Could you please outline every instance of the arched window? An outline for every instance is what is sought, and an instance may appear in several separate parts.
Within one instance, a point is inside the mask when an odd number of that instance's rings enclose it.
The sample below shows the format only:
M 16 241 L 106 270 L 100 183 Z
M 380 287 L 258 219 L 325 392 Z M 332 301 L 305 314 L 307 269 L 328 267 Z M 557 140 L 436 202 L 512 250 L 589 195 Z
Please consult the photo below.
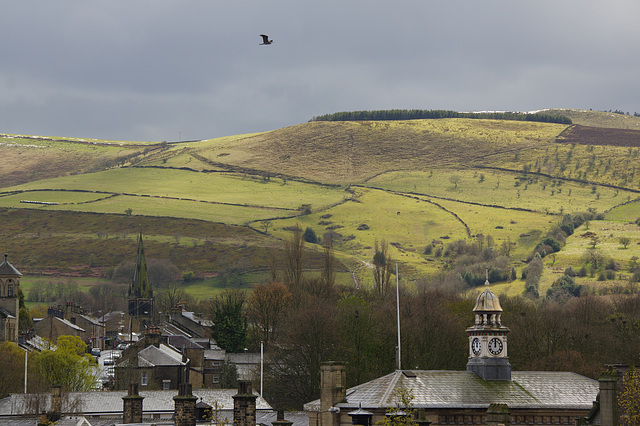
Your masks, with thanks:
M 14 293 L 13 286 L 14 285 L 10 284 L 8 286 L 8 291 L 7 296 L 10 297 L 14 297 Z

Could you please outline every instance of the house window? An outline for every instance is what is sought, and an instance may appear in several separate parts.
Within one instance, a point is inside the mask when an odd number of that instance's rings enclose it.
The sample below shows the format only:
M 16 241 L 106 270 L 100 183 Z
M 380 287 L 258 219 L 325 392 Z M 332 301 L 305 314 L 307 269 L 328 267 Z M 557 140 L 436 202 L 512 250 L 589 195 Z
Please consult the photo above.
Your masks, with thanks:
M 220 382 L 220 378 L 219 375 L 215 374 L 212 376 L 212 380 L 213 384 L 218 384 Z
M 13 285 L 11 284 L 9 284 L 8 287 L 8 297 L 13 297 L 14 293 L 13 289 Z
M 148 382 L 148 372 L 145 371 L 141 373 L 141 386 L 147 386 Z
M 171 380 L 163 380 L 163 390 L 170 390 Z
M 219 361 L 213 361 L 213 365 L 214 367 L 218 367 L 221 366 L 222 363 Z

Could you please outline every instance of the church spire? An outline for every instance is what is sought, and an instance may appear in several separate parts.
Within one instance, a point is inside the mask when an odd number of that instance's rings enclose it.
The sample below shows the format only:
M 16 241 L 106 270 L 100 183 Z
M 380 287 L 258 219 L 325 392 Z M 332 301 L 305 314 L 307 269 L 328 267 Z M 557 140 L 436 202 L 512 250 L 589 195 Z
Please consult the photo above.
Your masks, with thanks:
M 142 233 L 140 232 L 138 240 L 138 245 L 137 256 L 133 279 L 129 293 L 130 297 L 143 298 L 151 298 L 153 295 L 153 291 L 149 280 L 143 242 L 142 237 Z
M 153 323 L 155 316 L 155 305 L 152 287 L 148 277 L 147 265 L 141 231 L 138 238 L 138 244 L 137 257 L 135 266 L 133 279 L 130 286 L 128 298 L 129 312 L 131 316 L 142 320 L 145 327 L 148 321 Z

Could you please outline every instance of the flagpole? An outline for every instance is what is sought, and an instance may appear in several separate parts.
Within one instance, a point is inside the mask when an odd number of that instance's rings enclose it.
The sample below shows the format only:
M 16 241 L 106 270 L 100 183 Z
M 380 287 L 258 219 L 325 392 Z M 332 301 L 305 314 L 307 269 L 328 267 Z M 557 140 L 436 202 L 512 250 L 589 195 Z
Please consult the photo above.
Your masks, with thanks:
M 398 270 L 398 266 L 396 262 L 396 285 L 397 307 L 397 337 L 398 341 L 397 354 L 397 364 L 398 370 L 401 370 L 401 345 L 400 322 L 400 315 L 399 292 L 399 285 Z

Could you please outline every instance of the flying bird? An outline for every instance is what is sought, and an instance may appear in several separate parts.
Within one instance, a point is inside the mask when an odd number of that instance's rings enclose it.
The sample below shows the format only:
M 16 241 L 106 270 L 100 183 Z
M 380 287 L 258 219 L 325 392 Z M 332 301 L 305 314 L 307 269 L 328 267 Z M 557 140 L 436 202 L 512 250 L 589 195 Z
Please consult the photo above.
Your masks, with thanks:
M 264 42 L 259 44 L 261 45 L 269 45 L 273 43 L 273 40 L 269 40 L 268 36 L 264 34 L 259 35 L 262 37 L 263 41 Z

